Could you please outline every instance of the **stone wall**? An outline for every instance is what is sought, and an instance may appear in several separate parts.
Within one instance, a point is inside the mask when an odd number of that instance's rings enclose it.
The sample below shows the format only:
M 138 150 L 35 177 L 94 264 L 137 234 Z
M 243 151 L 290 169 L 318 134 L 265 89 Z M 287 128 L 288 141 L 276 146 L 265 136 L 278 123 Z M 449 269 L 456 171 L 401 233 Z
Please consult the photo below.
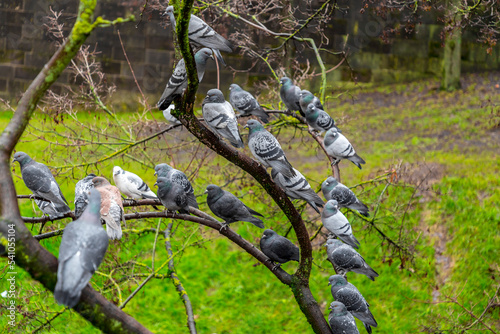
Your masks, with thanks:
M 369 14 L 360 14 L 361 0 L 352 0 L 350 4 L 351 10 L 346 14 L 337 13 L 335 19 L 327 29 L 331 50 L 336 51 L 342 48 L 348 34 L 347 47 L 350 54 L 350 64 L 358 80 L 387 83 L 412 80 L 428 76 L 439 76 L 442 51 L 440 34 L 442 30 L 434 16 L 427 16 L 414 34 L 396 37 L 391 44 L 383 44 L 379 36 L 386 22 Z M 9 0 L 0 2 L 0 97 L 18 98 L 56 49 L 53 42 L 43 25 L 51 8 L 56 11 L 64 10 L 61 19 L 67 33 L 74 22 L 77 0 Z M 103 69 L 107 76 L 107 80 L 113 82 L 121 92 L 136 92 L 137 88 L 119 42 L 117 31 L 119 29 L 128 56 L 141 87 L 147 93 L 159 96 L 172 70 L 175 57 L 170 27 L 166 26 L 158 11 L 146 16 L 136 29 L 136 23 L 129 23 L 113 27 L 99 29 L 89 38 L 88 43 L 99 50 Z M 487 55 L 484 48 L 475 42 L 473 34 L 465 33 L 462 54 L 462 70 L 466 72 L 500 68 L 500 47 L 495 48 L 492 55 Z M 109 19 L 126 16 L 132 13 L 137 17 L 143 2 L 131 0 L 127 5 L 117 5 L 123 1 L 100 0 L 98 5 L 97 14 Z M 251 72 L 234 74 L 228 70 L 221 71 L 222 88 L 226 89 L 236 76 L 237 83 L 269 75 L 264 66 Z M 328 74 L 329 81 L 351 80 L 351 72 L 346 65 Z M 243 69 L 251 62 L 237 55 L 224 55 L 226 62 L 236 68 Z M 214 86 L 215 66 L 212 62 L 208 67 L 206 76 L 213 82 L 204 82 L 200 90 L 205 91 Z M 69 83 L 75 83 L 66 71 L 54 87 L 55 91 Z M 301 61 L 310 60 L 312 66 L 316 66 L 315 57 L 309 50 L 301 54 Z M 340 57 L 326 54 L 324 58 L 329 66 L 335 66 Z M 238 24 L 227 18 L 228 26 L 235 30 Z M 259 36 L 263 43 L 277 43 L 272 39 Z

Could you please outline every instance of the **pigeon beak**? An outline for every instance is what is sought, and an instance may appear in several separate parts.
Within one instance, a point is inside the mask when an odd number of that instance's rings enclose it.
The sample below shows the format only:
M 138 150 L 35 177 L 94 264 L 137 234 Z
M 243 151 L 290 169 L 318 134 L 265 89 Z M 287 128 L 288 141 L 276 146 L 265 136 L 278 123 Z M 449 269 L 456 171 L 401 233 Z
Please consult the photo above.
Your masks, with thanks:
M 166 16 L 167 15 L 166 11 L 161 14 L 159 15 L 162 17 Z
M 331 283 L 331 282 L 329 282 L 328 284 L 330 287 Z
M 15 157 L 12 161 L 13 164 L 16 160 Z
M 155 170 L 154 176 L 157 176 L 157 172 Z
M 154 186 L 158 186 L 156 181 L 154 185 Z
M 204 194 L 208 194 L 208 190 L 206 190 L 205 189 Z
M 246 125 L 242 128 L 247 129 L 249 128 L 248 125 Z

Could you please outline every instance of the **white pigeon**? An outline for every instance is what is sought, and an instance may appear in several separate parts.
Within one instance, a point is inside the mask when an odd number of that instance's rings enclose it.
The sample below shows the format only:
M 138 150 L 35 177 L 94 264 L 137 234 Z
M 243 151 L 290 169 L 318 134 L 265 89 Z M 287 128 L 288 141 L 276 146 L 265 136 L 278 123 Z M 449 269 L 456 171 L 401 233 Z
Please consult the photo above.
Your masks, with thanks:
M 115 183 L 119 190 L 129 198 L 136 200 L 143 199 L 157 199 L 157 196 L 151 190 L 148 186 L 140 177 L 133 173 L 124 170 L 118 166 L 114 166 L 113 171 L 113 178 Z

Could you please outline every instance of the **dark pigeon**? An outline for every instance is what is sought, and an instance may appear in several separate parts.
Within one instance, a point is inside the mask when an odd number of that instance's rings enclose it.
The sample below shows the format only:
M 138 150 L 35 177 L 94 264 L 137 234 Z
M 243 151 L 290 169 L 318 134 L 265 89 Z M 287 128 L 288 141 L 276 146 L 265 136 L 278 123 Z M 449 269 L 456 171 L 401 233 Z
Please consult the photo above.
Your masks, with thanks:
M 338 182 L 335 178 L 330 176 L 322 184 L 322 191 L 324 196 L 326 200 L 334 199 L 337 201 L 340 208 L 345 207 L 353 210 L 357 210 L 361 215 L 368 217 L 369 215 L 369 210 L 367 206 L 359 200 L 353 192 L 347 187 L 341 183 Z
M 237 221 L 242 221 L 249 222 L 260 228 L 264 228 L 263 221 L 253 216 L 256 215 L 262 217 L 262 215 L 247 206 L 239 199 L 234 195 L 227 191 L 226 191 L 215 185 L 208 185 L 205 192 L 207 195 L 207 203 L 211 211 L 218 217 L 224 220 L 222 228 L 224 228 L 228 225 Z
M 337 128 L 330 128 L 326 133 L 324 137 L 324 146 L 327 154 L 336 160 L 334 163 L 338 163 L 340 160 L 345 159 L 349 160 L 355 164 L 360 169 L 362 169 L 361 164 L 365 164 L 365 162 L 360 156 L 356 154 L 355 150 L 345 136 L 338 132 Z
M 326 203 L 321 215 L 322 223 L 327 230 L 344 242 L 355 248 L 359 248 L 359 242 L 353 235 L 351 226 L 349 222 L 342 212 L 339 211 L 337 202 L 334 200 L 330 200 Z
M 182 95 L 188 84 L 187 73 L 184 59 L 181 59 L 177 64 L 171 76 L 157 105 L 158 108 L 163 111 L 167 109 L 176 97 Z M 203 78 L 208 58 L 213 58 L 211 49 L 203 48 L 196 53 L 194 57 L 198 75 L 199 82 L 201 82 Z
M 371 326 L 377 327 L 377 323 L 369 309 L 369 305 L 355 286 L 350 283 L 348 283 L 344 277 L 340 275 L 332 275 L 329 279 L 329 285 L 331 285 L 331 292 L 334 300 L 343 303 L 348 311 L 355 317 L 363 322 L 368 333 L 372 334 Z
M 239 148 L 245 147 L 238 129 L 238 123 L 233 109 L 230 103 L 225 100 L 221 91 L 217 89 L 212 89 L 207 92 L 207 95 L 203 101 L 202 106 L 202 113 L 205 122 L 210 129 L 218 135 L 228 140 L 234 147 Z
M 335 121 L 331 118 L 329 114 L 322 110 L 317 108 L 311 103 L 308 106 L 305 111 L 306 118 L 306 122 L 307 122 L 309 126 L 320 133 L 324 132 L 330 129 L 330 128 L 334 128 L 338 129 L 335 125 Z
M 173 211 L 177 211 L 182 214 L 189 214 L 189 203 L 187 195 L 182 187 L 178 184 L 171 181 L 167 178 L 163 177 L 158 177 L 155 186 L 158 186 L 157 195 L 161 202 L 168 210 Z
M 286 105 L 287 110 L 292 111 L 299 111 L 302 116 L 305 116 L 301 109 L 299 101 L 300 101 L 300 97 L 301 89 L 293 84 L 291 79 L 287 77 L 282 77 L 280 80 L 281 87 L 280 90 L 280 95 L 282 102 Z
M 362 256 L 351 246 L 343 243 L 337 239 L 328 239 L 325 246 L 327 249 L 327 254 L 328 258 L 333 265 L 334 269 L 341 271 L 340 274 L 344 275 L 348 272 L 353 272 L 365 275 L 373 281 L 379 276 L 366 262 Z
M 268 256 L 270 260 L 277 264 L 273 267 L 273 271 L 282 264 L 293 260 L 298 262 L 300 259 L 299 248 L 293 244 L 289 239 L 277 234 L 274 230 L 266 229 L 263 234 L 260 241 L 260 247 L 263 253 Z
M 75 206 L 75 218 L 79 218 L 87 206 L 89 193 L 94 187 L 92 180 L 97 175 L 91 173 L 76 183 L 75 187 L 75 198 L 74 202 Z
M 306 201 L 318 213 L 320 213 L 318 206 L 323 208 L 324 202 L 314 191 L 309 184 L 307 180 L 298 170 L 294 169 L 296 176 L 289 178 L 285 177 L 274 169 L 271 169 L 271 175 L 273 180 L 278 186 L 284 190 L 288 197 L 292 199 L 301 199 Z
M 89 202 L 87 207 L 78 219 L 68 224 L 64 230 L 59 250 L 59 254 L 57 276 L 57 281 L 54 292 L 54 296 L 57 303 L 69 307 L 74 307 L 78 302 L 81 296 L 81 292 L 90 280 L 93 274 L 98 268 L 104 257 L 109 243 L 107 234 L 101 225 L 100 212 L 101 197 L 99 191 L 95 190 L 91 190 L 89 197 Z
M 302 112 L 305 113 L 307 108 L 309 104 L 313 104 L 315 108 L 322 110 L 324 110 L 324 108 L 319 99 L 319 98 L 315 97 L 310 91 L 306 90 L 302 90 L 299 95 L 299 104 Z
M 164 177 L 168 179 L 172 182 L 177 184 L 182 187 L 188 199 L 188 205 L 197 209 L 199 208 L 196 198 L 194 194 L 194 190 L 187 176 L 182 171 L 175 169 L 167 164 L 163 163 L 155 166 L 155 175 L 158 177 Z
M 248 146 L 256 159 L 264 165 L 264 167 L 271 167 L 277 172 L 288 178 L 292 178 L 296 176 L 296 173 L 288 160 L 277 139 L 262 126 L 262 124 L 255 120 L 250 119 L 245 127 L 249 129 L 249 135 Z
M 352 334 L 359 334 L 354 318 L 352 314 L 348 312 L 344 304 L 337 301 L 333 301 L 330 305 L 329 309 L 331 310 L 328 317 L 328 320 L 333 333 Z
M 226 65 L 219 51 L 232 52 L 233 47 L 232 44 L 219 34 L 201 19 L 194 15 L 191 15 L 188 30 L 188 36 L 190 41 L 197 46 L 204 46 L 213 50 L 217 58 L 221 63 L 222 65 L 227 66 Z M 175 33 L 176 22 L 173 5 L 166 8 L 165 15 L 169 16 L 172 29 Z
M 19 162 L 21 169 L 22 177 L 25 184 L 33 193 L 36 196 L 50 202 L 52 207 L 51 209 L 45 208 L 46 212 L 56 212 L 59 216 L 71 211 L 65 198 L 61 191 L 59 186 L 48 167 L 42 163 L 38 163 L 31 158 L 24 152 L 17 152 L 14 155 L 13 163 L 15 161 Z M 44 206 L 42 202 L 39 203 Z
M 260 118 L 262 122 L 267 123 L 269 122 L 269 117 L 252 94 L 242 89 L 239 85 L 235 84 L 231 84 L 229 88 L 230 92 L 229 97 L 230 102 L 236 110 L 244 116 L 254 115 Z

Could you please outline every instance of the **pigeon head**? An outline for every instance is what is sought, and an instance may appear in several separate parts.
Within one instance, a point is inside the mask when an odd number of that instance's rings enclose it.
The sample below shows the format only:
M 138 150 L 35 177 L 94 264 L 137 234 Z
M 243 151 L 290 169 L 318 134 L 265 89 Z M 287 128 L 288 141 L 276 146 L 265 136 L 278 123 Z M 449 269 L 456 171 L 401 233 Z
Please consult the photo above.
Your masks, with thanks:
M 204 64 L 209 58 L 214 59 L 213 55 L 213 51 L 209 48 L 203 48 L 197 52 L 196 53 L 194 57 L 196 63 L 199 64 Z
M 164 177 L 158 177 L 156 183 L 153 185 L 163 189 L 168 190 L 171 188 L 172 184 L 169 179 L 168 179 Z
M 205 192 L 208 195 L 206 196 L 215 200 L 219 198 L 224 194 L 222 189 L 216 185 L 210 184 L 212 185 L 208 185 Z
M 322 183 L 322 190 L 325 191 L 329 191 L 331 190 L 338 185 L 338 182 L 334 177 L 330 176 Z
M 285 76 L 286 77 L 282 77 L 280 80 L 280 84 L 284 86 L 291 84 L 291 79 Z
M 19 162 L 20 166 L 22 167 L 32 161 L 32 160 L 26 153 L 22 152 L 16 152 L 13 157 L 13 161 L 11 162 L 15 162 L 15 161 Z
M 334 315 L 341 316 L 346 315 L 348 311 L 343 303 L 336 301 L 335 301 L 331 303 L 329 308 Z
M 326 242 L 325 247 L 328 249 L 334 248 L 334 249 L 344 244 L 339 240 L 337 239 L 328 239 Z
M 329 200 L 325 205 L 324 210 L 325 210 L 334 214 L 338 211 L 338 202 L 335 200 Z
M 309 103 L 305 112 L 306 116 L 311 115 L 315 115 L 313 114 L 317 113 L 317 108 L 313 105 L 315 104 L 311 103 L 310 104 Z
M 216 89 L 212 89 L 207 92 L 207 95 L 204 100 L 203 103 L 224 103 L 225 101 L 223 94 L 220 90 Z
M 117 166 L 114 166 L 113 171 L 113 176 L 116 175 L 120 175 L 118 174 L 124 173 L 124 171 L 121 167 Z
M 325 134 L 324 141 L 325 146 L 328 146 L 332 144 L 338 137 L 338 131 L 335 127 L 331 127 Z
M 230 85 L 229 88 L 230 91 L 241 91 L 242 89 L 238 84 L 234 84 L 234 83 Z
M 261 123 L 256 120 L 252 119 L 250 119 L 244 128 L 248 128 L 250 133 L 252 133 L 265 130 Z
M 89 194 L 88 199 L 89 202 L 85 211 L 83 212 L 87 211 L 91 213 L 97 213 L 100 211 L 101 203 L 101 195 L 99 191 L 95 189 L 92 189 Z
M 154 169 L 155 171 L 154 175 L 158 177 L 166 177 L 168 173 L 172 168 L 172 167 L 165 163 L 161 163 L 161 164 L 156 165 Z
M 164 16 L 168 15 L 170 18 L 171 14 L 173 17 L 174 13 L 174 9 L 173 6 L 168 6 L 162 16 Z
M 103 177 L 94 177 L 92 180 L 93 183 L 96 188 L 105 186 L 110 185 L 110 182 L 106 179 Z
M 311 101 L 312 102 L 314 96 L 310 91 L 306 90 L 302 90 L 299 95 L 301 99 L 307 102 Z
M 276 235 L 276 232 L 272 230 L 268 229 L 266 229 L 263 233 L 262 237 L 261 238 L 261 239 L 265 239 L 270 238 L 275 235 Z
M 342 286 L 347 285 L 347 281 L 346 280 L 343 276 L 339 275 L 333 275 L 329 277 L 329 284 L 327 285 L 336 286 Z

